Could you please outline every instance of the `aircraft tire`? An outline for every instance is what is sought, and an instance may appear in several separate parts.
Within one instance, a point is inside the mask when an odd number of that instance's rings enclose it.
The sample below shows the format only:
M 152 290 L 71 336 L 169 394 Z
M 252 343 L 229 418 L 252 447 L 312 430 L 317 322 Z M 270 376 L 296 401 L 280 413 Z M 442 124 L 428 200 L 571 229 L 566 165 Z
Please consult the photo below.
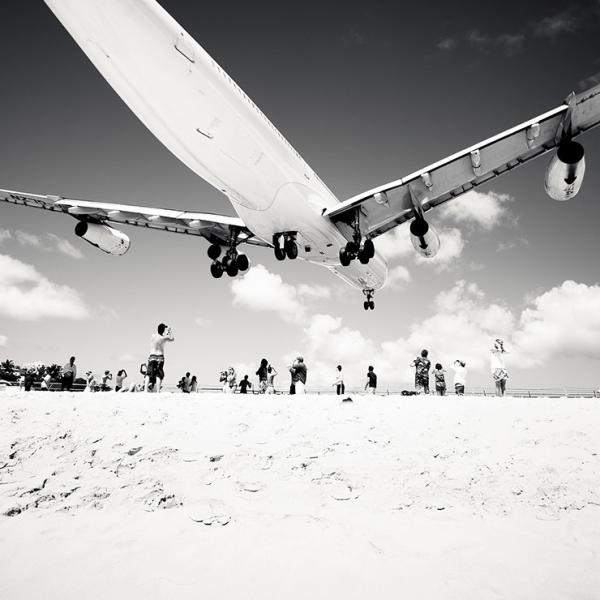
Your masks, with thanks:
M 369 308 L 372 310 L 376 309 L 375 308 L 375 304 L 373 300 L 371 300 L 367 303 L 369 304 Z
M 298 247 L 295 241 L 291 240 L 287 240 L 285 244 L 285 252 L 287 256 L 290 260 L 293 260 L 297 258 L 298 254 Z
M 351 262 L 351 258 L 348 254 L 346 250 L 346 248 L 341 248 L 339 252 L 339 256 L 340 264 L 345 267 L 349 266 Z
M 236 260 L 236 264 L 239 271 L 244 271 L 248 270 L 249 266 L 249 261 L 248 257 L 244 254 L 239 254 Z
M 278 261 L 282 261 L 285 260 L 286 256 L 285 249 L 280 247 L 281 246 L 276 245 L 274 251 L 275 257 Z
M 215 261 L 210 265 L 210 269 L 211 275 L 215 278 L 221 278 L 223 274 L 223 268 L 221 264 Z
M 228 276 L 230 277 L 234 277 L 238 275 L 239 270 L 237 264 L 233 261 L 231 261 L 226 267 L 226 271 Z
M 370 258 L 367 253 L 363 250 L 358 253 L 358 257 L 361 264 L 368 264 Z
M 367 239 L 364 243 L 363 248 L 363 253 L 370 259 L 374 257 L 375 255 L 375 249 L 373 241 L 371 239 Z
M 208 257 L 213 260 L 217 260 L 221 254 L 222 249 L 220 248 L 222 247 L 217 244 L 211 244 L 208 248 L 207 253 Z

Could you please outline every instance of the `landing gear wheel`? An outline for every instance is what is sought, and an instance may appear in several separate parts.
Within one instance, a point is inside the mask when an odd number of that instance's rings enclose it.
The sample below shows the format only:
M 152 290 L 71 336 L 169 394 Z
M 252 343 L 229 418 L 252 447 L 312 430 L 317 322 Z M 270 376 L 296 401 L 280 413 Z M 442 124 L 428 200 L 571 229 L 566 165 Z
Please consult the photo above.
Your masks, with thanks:
M 346 248 L 341 248 L 339 252 L 339 258 L 341 265 L 345 267 L 349 266 L 351 262 L 351 258 L 348 254 L 346 250 Z
M 285 260 L 286 256 L 286 254 L 285 249 L 281 247 L 277 244 L 274 249 L 275 258 L 280 261 L 281 261 Z
M 291 239 L 287 239 L 285 243 L 285 253 L 290 260 L 296 259 L 298 255 L 298 247 L 295 241 Z
M 366 239 L 363 245 L 363 254 L 370 259 L 374 257 L 375 255 L 375 249 L 373 241 L 370 239 Z
M 234 277 L 238 275 L 238 267 L 235 261 L 231 260 L 233 261 L 229 261 L 226 267 L 226 271 L 228 276 L 230 277 Z
M 215 278 L 221 278 L 223 274 L 223 267 L 220 263 L 215 261 L 210 265 L 210 269 L 211 275 Z
M 359 251 L 358 256 L 360 263 L 365 265 L 369 263 L 370 257 L 365 251 L 366 250 L 363 250 Z
M 369 301 L 365 301 L 363 307 L 364 305 L 364 311 L 369 310 Z
M 359 247 L 355 242 L 349 241 L 347 243 L 345 248 L 348 255 L 352 257 L 353 257 L 358 253 Z
M 236 260 L 236 264 L 239 271 L 246 271 L 249 267 L 249 261 L 248 257 L 244 254 L 239 254 Z
M 375 304 L 373 300 L 370 300 L 368 303 L 370 309 L 373 310 L 374 310 L 375 306 Z
M 222 247 L 217 244 L 211 244 L 208 248 L 207 253 L 209 258 L 213 260 L 217 260 L 221 254 L 222 249 L 220 248 Z

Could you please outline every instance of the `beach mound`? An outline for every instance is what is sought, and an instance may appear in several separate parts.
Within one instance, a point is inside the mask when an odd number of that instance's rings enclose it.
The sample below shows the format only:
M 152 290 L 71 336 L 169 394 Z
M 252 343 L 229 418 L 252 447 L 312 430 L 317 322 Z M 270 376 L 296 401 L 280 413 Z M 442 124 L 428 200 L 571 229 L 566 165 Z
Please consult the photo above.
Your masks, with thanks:
M 524 399 L 354 396 L 351 403 L 334 396 L 271 396 L 204 394 L 117 394 L 19 393 L 8 391 L 0 394 L 0 530 L 3 559 L 0 598 L 94 598 L 399 598 L 592 598 L 600 587 L 600 401 L 593 399 Z

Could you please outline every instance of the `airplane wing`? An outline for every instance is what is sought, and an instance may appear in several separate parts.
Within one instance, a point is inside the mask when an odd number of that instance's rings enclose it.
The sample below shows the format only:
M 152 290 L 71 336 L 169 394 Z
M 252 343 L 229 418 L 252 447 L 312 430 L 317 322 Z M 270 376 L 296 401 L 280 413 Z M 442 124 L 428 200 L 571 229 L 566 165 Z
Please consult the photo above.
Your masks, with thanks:
M 359 208 L 362 234 L 372 239 L 415 216 L 414 201 L 416 195 L 424 212 L 451 200 L 557 147 L 565 137 L 570 139 L 600 124 L 600 85 L 579 94 L 569 96 L 563 105 L 558 107 L 400 179 L 350 198 L 324 213 L 336 224 L 351 224 Z
M 84 222 L 110 226 L 117 224 L 123 224 L 170 232 L 204 237 L 209 243 L 227 246 L 232 234 L 238 242 L 258 246 L 270 247 L 271 245 L 259 238 L 255 237 L 239 218 L 206 213 L 190 212 L 171 209 L 152 208 L 63 198 L 58 196 L 40 195 L 0 189 L 0 201 L 64 213 Z

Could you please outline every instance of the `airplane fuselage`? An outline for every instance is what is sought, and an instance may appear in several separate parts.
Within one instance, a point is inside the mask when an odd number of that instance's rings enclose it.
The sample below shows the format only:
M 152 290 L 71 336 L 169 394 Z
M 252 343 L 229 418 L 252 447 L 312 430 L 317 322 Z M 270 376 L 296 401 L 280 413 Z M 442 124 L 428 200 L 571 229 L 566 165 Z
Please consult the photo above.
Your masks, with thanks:
M 325 266 L 355 287 L 378 289 L 384 285 L 387 275 L 386 260 L 378 253 L 366 265 L 354 260 L 348 268 L 340 265 L 338 251 L 349 239 L 322 213 L 339 203 L 336 197 L 252 101 L 214 60 L 153 0 L 45 0 L 109 83 L 150 131 L 176 156 L 193 171 L 227 196 L 239 216 L 254 234 L 270 243 L 276 233 L 295 232 L 298 245 L 298 256 L 308 261 Z

